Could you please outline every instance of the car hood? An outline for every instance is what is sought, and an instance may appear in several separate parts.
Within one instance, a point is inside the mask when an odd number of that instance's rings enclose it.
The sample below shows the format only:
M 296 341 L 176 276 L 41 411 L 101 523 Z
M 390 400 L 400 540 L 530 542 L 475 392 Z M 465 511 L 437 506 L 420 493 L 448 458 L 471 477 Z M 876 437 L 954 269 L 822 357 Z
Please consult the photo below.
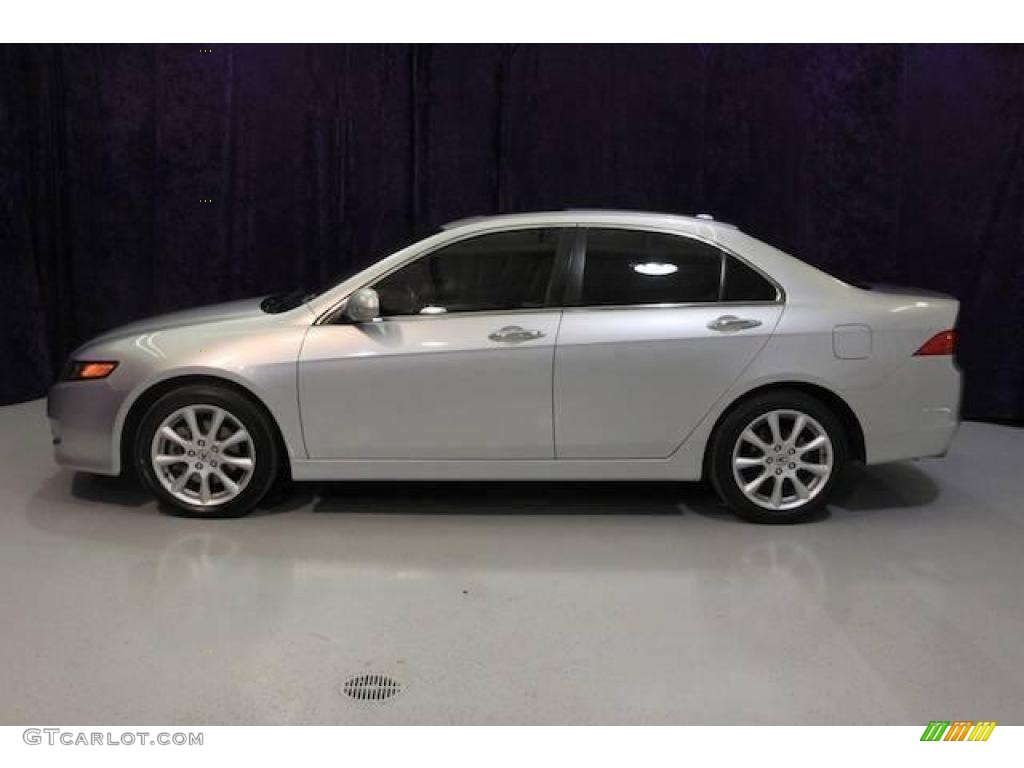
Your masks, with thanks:
M 89 345 L 125 337 L 187 327 L 209 323 L 253 317 L 266 317 L 259 306 L 265 297 L 252 298 L 203 306 L 144 319 L 115 328 L 91 340 Z

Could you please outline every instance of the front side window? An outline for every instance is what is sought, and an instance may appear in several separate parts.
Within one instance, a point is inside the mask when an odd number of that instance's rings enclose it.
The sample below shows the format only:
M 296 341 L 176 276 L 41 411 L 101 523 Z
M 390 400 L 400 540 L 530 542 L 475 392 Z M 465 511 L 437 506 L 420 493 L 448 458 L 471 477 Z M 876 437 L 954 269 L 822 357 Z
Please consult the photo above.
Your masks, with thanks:
M 579 304 L 585 306 L 712 302 L 719 301 L 723 254 L 717 248 L 693 239 L 665 234 L 632 230 L 592 229 L 587 232 L 586 250 Z
M 557 228 L 519 230 L 482 235 L 458 242 L 427 255 L 383 278 L 373 286 L 379 295 L 382 316 L 509 310 L 539 308 L 546 306 L 561 230 Z

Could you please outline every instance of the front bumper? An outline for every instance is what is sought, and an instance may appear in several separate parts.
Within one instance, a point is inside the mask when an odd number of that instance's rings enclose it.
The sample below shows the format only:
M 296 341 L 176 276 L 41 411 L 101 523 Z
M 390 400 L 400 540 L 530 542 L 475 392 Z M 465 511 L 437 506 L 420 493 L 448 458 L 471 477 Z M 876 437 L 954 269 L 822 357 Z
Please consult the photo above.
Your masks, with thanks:
M 59 465 L 96 474 L 117 475 L 120 471 L 120 455 L 117 432 L 117 419 L 124 395 L 110 386 L 108 379 L 93 381 L 58 382 L 50 389 L 47 402 L 47 415 L 50 420 L 55 459 Z

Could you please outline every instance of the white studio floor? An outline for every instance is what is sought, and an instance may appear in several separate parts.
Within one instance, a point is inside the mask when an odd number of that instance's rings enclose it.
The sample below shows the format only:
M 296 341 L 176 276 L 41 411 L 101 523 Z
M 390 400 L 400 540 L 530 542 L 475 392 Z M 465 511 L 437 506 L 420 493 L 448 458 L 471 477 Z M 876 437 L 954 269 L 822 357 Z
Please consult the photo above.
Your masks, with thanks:
M 862 469 L 859 483 L 820 521 L 789 527 L 753 526 L 729 517 L 701 484 L 341 484 L 301 486 L 275 506 L 239 520 L 186 520 L 163 515 L 145 494 L 122 481 L 74 474 L 53 465 L 43 403 L 39 401 L 0 409 L 0 723 L 84 724 L 531 723 L 824 724 L 924 724 L 933 719 L 987 719 L 1024 725 L 1024 429 L 965 423 L 947 459 Z M 355 701 L 342 692 L 344 681 L 362 673 L 386 674 L 402 688 L 384 702 Z

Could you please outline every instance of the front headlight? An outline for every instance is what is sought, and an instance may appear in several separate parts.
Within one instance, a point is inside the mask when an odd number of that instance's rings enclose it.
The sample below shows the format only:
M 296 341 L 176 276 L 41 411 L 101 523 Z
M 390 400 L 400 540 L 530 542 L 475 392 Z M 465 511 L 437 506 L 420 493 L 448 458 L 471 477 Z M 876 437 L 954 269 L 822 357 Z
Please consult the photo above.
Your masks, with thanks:
M 68 381 L 91 380 L 107 378 L 116 368 L 119 362 L 113 361 L 80 361 L 72 360 L 69 363 L 62 378 Z

